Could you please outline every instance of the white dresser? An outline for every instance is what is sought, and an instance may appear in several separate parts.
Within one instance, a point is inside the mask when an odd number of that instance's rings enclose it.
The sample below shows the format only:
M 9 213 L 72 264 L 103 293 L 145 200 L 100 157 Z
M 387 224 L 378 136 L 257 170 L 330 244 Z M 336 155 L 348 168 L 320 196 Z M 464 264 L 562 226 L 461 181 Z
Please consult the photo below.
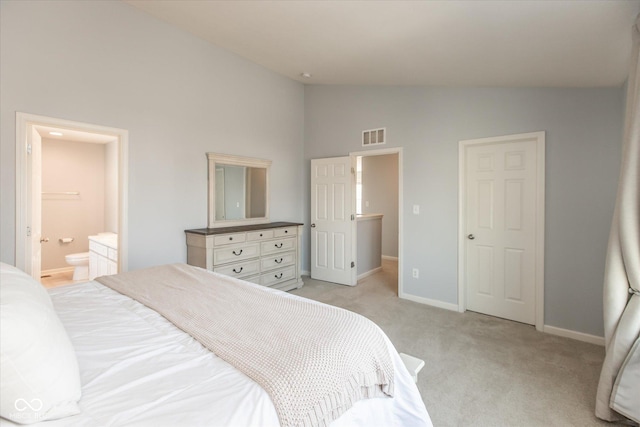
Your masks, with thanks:
M 187 245 L 187 263 L 196 266 L 261 285 L 273 287 L 285 291 L 301 287 L 303 283 L 300 276 L 299 251 L 303 224 L 284 222 L 265 223 L 267 224 L 185 230 Z
M 118 243 L 117 234 L 113 233 L 104 233 L 94 236 L 89 236 L 89 280 L 92 280 L 100 276 L 118 274 Z

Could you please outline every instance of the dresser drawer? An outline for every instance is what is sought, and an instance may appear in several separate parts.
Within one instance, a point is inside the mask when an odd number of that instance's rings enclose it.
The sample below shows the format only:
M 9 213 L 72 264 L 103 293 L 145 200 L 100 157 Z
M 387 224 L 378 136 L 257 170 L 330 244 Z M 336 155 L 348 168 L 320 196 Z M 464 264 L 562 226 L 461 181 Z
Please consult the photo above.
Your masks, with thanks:
M 297 227 L 286 227 L 288 228 L 283 228 L 275 229 L 274 236 L 277 237 L 284 237 L 293 236 L 297 235 Z
M 257 241 L 262 240 L 269 239 L 274 237 L 274 233 L 273 230 L 261 230 L 263 231 L 248 232 L 247 235 L 247 241 Z
M 297 242 L 295 238 L 284 238 L 261 243 L 261 249 L 262 255 L 292 250 L 296 249 L 296 242 Z
M 117 256 L 118 258 L 117 251 L 117 250 L 110 248 L 108 248 L 108 257 L 110 260 L 117 261 Z
M 254 243 L 250 244 L 237 245 L 228 247 L 216 248 L 213 251 L 213 265 L 215 266 L 247 259 L 259 256 L 259 243 Z
M 261 275 L 261 284 L 265 286 L 272 286 L 295 278 L 295 266 L 291 266 L 280 270 L 277 270 L 267 273 Z
M 262 271 L 265 271 L 282 267 L 294 264 L 296 259 L 295 252 L 289 252 L 287 253 L 282 253 L 276 254 L 269 256 L 269 255 L 261 257 L 261 267 Z
M 214 237 L 214 246 L 219 246 L 240 243 L 245 242 L 246 238 L 246 233 L 237 233 L 233 234 L 218 235 Z
M 246 277 L 241 280 L 245 280 L 245 281 L 260 285 L 260 275 L 255 275 L 257 276 Z
M 240 278 L 258 274 L 260 272 L 259 268 L 260 264 L 259 260 L 256 259 L 232 264 L 228 264 L 220 267 L 215 267 L 214 271 L 218 273 L 233 277 Z

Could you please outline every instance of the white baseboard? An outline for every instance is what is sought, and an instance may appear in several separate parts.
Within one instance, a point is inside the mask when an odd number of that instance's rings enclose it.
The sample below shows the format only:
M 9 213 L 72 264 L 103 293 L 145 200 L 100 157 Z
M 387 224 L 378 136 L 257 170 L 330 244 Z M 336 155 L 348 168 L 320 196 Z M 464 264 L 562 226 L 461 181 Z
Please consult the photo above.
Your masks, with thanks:
M 554 326 L 544 325 L 543 332 L 546 333 L 559 336 L 573 339 L 593 344 L 604 346 L 605 342 L 603 337 L 588 334 L 571 330 L 555 327 Z
M 410 300 L 416 302 L 427 305 L 452 311 L 458 311 L 458 305 L 456 304 L 447 303 L 442 301 L 426 298 L 404 293 L 402 293 L 398 298 Z
M 301 275 L 308 276 L 310 276 L 310 271 L 304 270 L 302 270 L 301 273 Z
M 357 280 L 359 280 L 374 274 L 380 271 L 382 271 L 382 266 L 375 268 L 359 275 L 357 276 Z
M 398 261 L 398 257 L 389 256 L 385 255 L 383 255 L 380 257 L 384 260 Z
M 70 266 L 68 267 L 58 268 L 54 269 L 44 270 L 41 271 L 41 276 L 48 275 L 56 274 L 60 273 L 69 272 L 74 270 L 74 266 Z

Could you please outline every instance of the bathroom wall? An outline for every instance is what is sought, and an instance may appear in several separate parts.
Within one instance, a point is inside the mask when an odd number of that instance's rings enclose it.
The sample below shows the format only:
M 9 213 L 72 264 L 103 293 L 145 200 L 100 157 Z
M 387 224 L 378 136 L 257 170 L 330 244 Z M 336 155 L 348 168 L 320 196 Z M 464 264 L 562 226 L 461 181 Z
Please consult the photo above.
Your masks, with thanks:
M 68 267 L 64 258 L 66 254 L 88 251 L 88 236 L 105 230 L 105 145 L 89 143 L 42 139 L 42 235 L 50 241 L 42 244 L 42 271 Z M 79 191 L 79 196 L 44 194 L 44 193 Z M 60 243 L 59 239 L 65 237 L 74 237 L 73 243 Z
M 388 155 L 365 156 L 362 160 L 362 180 L 363 184 L 362 191 L 362 213 L 383 213 L 382 226 L 382 256 L 398 258 L 398 154 L 386 154 Z

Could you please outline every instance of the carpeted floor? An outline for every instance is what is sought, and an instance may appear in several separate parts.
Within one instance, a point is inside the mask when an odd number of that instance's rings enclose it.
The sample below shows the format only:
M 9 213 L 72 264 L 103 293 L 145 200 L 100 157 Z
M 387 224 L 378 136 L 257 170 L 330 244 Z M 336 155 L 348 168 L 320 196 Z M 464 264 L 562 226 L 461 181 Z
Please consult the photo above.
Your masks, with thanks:
M 604 354 L 603 347 L 538 332 L 531 326 L 470 312 L 462 314 L 397 298 L 397 263 L 385 261 L 383 271 L 362 280 L 354 287 L 343 286 L 304 277 L 304 286 L 292 293 L 357 312 L 378 324 L 390 338 L 397 350 L 423 359 L 427 363 L 419 375 L 418 387 L 435 426 L 587 426 L 610 425 L 595 418 L 593 414 L 597 383 Z

